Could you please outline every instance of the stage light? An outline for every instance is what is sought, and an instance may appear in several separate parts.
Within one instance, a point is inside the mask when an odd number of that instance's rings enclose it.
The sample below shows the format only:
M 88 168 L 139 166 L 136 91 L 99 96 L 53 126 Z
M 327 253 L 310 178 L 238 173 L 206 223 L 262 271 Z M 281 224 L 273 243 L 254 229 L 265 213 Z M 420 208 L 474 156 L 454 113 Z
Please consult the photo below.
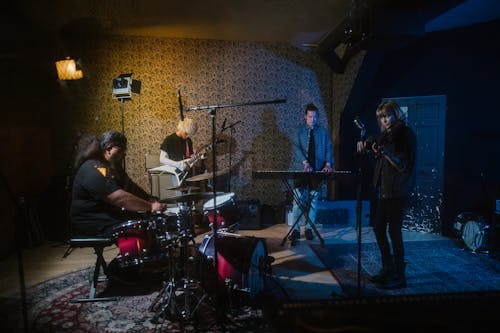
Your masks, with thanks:
M 132 87 L 131 89 L 132 78 L 131 80 L 132 73 L 129 73 L 125 74 L 120 74 L 117 78 L 113 79 L 112 86 L 112 97 L 118 99 L 131 99 L 132 95 Z
M 77 80 L 82 78 L 83 76 L 83 71 L 79 69 L 77 69 L 77 65 L 74 59 L 69 58 L 71 57 L 66 57 L 66 59 L 57 61 L 55 63 L 58 76 L 59 80 Z

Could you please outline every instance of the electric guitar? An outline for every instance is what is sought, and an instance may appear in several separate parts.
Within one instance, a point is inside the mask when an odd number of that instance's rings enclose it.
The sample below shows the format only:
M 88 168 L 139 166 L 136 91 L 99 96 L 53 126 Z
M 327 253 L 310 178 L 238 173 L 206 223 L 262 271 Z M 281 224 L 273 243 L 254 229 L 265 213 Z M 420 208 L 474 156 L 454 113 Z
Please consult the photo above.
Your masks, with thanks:
M 181 186 L 184 181 L 189 173 L 193 165 L 202 158 L 202 156 L 208 152 L 212 149 L 212 143 L 201 148 L 195 153 L 188 158 L 180 161 L 188 166 L 184 170 L 180 170 L 179 168 L 168 165 L 161 165 L 161 166 L 149 169 L 149 172 L 158 172 L 162 173 L 166 172 L 172 174 L 175 178 L 177 185 L 175 186 Z M 219 141 L 215 143 L 219 143 Z

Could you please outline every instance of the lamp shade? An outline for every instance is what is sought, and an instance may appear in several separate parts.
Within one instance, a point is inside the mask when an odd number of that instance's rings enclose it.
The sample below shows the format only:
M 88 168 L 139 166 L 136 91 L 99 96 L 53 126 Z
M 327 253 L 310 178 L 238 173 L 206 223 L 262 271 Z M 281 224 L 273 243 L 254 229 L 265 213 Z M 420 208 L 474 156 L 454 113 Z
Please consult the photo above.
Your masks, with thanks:
M 57 61 L 55 62 L 58 76 L 59 80 L 75 80 L 83 78 L 83 74 L 82 70 L 77 70 L 76 68 L 76 64 L 75 60 L 69 58 L 65 58 L 67 59 Z

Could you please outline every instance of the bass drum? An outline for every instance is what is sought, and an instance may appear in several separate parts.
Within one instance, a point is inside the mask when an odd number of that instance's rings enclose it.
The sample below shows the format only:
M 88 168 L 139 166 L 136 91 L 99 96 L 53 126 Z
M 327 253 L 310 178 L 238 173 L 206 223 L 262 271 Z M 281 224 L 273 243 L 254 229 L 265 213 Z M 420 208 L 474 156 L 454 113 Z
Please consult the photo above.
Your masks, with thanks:
M 232 290 L 242 291 L 252 299 L 254 299 L 262 293 L 264 289 L 264 278 L 263 265 L 267 259 L 267 251 L 265 243 L 265 239 L 224 232 L 219 232 L 217 238 L 217 246 L 218 254 L 217 258 L 218 274 L 217 273 L 219 287 L 225 287 Z M 214 239 L 213 234 L 205 236 L 198 250 L 202 256 L 201 281 L 208 281 L 207 290 L 215 293 L 216 285 L 212 282 L 215 280 L 214 243 Z
M 470 220 L 465 223 L 462 229 L 462 239 L 467 247 L 468 248 L 473 251 L 480 251 L 487 250 L 487 241 L 489 237 L 489 227 L 482 218 L 479 218 L 475 220 Z

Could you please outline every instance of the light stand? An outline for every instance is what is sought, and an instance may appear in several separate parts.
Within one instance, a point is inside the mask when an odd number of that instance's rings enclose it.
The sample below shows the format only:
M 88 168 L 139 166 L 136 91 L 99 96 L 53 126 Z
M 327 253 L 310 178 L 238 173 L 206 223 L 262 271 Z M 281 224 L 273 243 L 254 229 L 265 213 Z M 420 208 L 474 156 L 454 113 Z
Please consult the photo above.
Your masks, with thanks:
M 124 115 L 124 104 L 126 100 L 132 100 L 132 93 L 140 94 L 141 85 L 141 81 L 131 79 L 132 73 L 127 73 L 125 74 L 120 74 L 117 78 L 113 79 L 112 84 L 112 97 L 119 100 L 120 104 L 121 120 L 121 130 L 123 135 L 125 136 Z M 123 168 L 125 171 L 125 158 L 123 161 Z
M 121 130 L 123 135 L 125 136 L 124 118 L 124 101 L 126 101 L 122 98 L 119 99 L 120 104 L 121 118 Z

